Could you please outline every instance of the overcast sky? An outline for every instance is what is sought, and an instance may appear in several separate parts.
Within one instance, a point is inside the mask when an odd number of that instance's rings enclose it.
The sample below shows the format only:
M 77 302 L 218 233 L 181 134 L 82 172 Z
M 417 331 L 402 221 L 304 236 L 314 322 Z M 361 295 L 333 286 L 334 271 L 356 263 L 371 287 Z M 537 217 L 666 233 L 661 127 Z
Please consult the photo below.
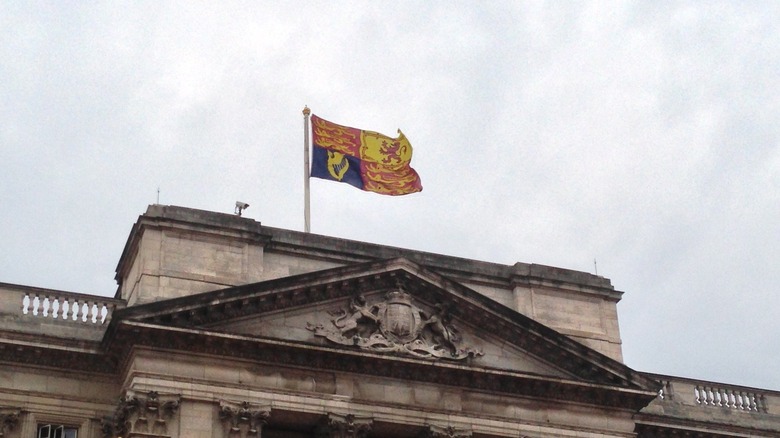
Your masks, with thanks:
M 325 180 L 312 180 L 312 232 L 502 263 L 539 263 L 607 276 L 625 294 L 618 308 L 626 364 L 639 370 L 780 390 L 780 57 L 780 2 L 684 2 L 246 2 L 1 2 L 0 12 L 0 281 L 109 296 L 115 293 L 114 271 L 131 226 L 150 203 L 161 203 L 231 213 L 237 199 L 251 204 L 245 215 L 271 226 L 303 231 L 303 107 L 332 122 L 392 134 L 400 127 L 414 146 L 412 165 L 422 177 L 423 192 L 401 197 L 382 196 Z

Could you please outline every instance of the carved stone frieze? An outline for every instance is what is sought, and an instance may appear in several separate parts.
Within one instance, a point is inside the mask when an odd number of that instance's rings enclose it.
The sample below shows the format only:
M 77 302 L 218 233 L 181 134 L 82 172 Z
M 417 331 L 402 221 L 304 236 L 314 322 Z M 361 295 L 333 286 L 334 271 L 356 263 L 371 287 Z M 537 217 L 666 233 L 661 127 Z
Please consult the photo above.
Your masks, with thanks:
M 221 401 L 219 415 L 225 427 L 225 437 L 232 438 L 262 438 L 262 428 L 266 423 L 270 414 L 271 406 L 262 406 L 244 402 L 239 403 L 226 401 Z
M 471 430 L 452 427 L 453 426 L 446 426 L 428 425 L 422 434 L 422 438 L 471 438 L 472 434 Z
M 386 294 L 384 301 L 371 304 L 361 295 L 354 296 L 347 309 L 339 309 L 331 314 L 333 318 L 326 324 L 307 323 L 307 328 L 317 336 L 324 337 L 332 342 L 343 345 L 357 346 L 363 349 L 376 352 L 395 352 L 423 358 L 444 358 L 457 360 L 484 355 L 481 351 L 472 347 L 463 346 L 459 331 L 452 323 L 448 307 L 438 303 L 431 312 L 425 311 L 413 303 L 412 296 L 400 290 L 395 290 Z
M 121 398 L 113 417 L 104 420 L 102 424 L 102 430 L 105 438 L 120 437 L 148 436 L 163 437 L 168 436 L 167 432 L 168 422 L 176 413 L 180 404 L 180 395 L 172 394 L 161 394 L 156 391 L 151 391 L 144 393 L 129 391 Z
M 324 420 L 322 425 L 317 429 L 315 434 L 317 438 L 365 438 L 370 431 L 373 423 L 373 419 L 369 417 L 358 417 L 352 414 L 340 415 L 342 414 L 329 413 Z
M 6 437 L 15 427 L 19 421 L 19 417 L 21 414 L 21 409 L 12 407 L 0 407 L 0 437 Z

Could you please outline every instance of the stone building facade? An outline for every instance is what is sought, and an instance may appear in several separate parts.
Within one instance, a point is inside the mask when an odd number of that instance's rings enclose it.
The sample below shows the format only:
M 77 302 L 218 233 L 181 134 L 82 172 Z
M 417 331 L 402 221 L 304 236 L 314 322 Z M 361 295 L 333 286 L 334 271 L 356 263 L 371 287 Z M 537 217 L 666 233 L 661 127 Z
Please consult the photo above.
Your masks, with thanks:
M 282 437 L 761 437 L 780 436 L 780 392 L 638 372 L 623 364 L 616 305 L 622 296 L 607 279 L 585 273 L 531 264 L 502 265 L 266 227 L 248 218 L 180 207 L 153 205 L 134 224 L 116 270 L 117 294 L 112 298 L 0 283 L 0 437 L 48 438 L 179 437 L 185 438 Z

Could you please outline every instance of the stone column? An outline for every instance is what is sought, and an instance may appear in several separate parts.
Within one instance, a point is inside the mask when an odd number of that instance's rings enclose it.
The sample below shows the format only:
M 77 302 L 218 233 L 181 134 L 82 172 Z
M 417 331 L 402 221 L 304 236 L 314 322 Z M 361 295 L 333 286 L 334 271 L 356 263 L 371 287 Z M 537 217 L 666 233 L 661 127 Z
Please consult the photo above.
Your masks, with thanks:
M 151 391 L 147 393 L 141 393 L 133 391 L 128 391 L 125 397 L 122 397 L 113 417 L 104 419 L 102 427 L 104 438 L 121 437 L 125 438 L 142 437 L 171 437 L 168 430 L 168 423 L 177 412 L 181 401 L 180 394 L 161 394 L 155 391 Z
M 472 434 L 471 430 L 452 427 L 453 426 L 446 426 L 428 425 L 421 435 L 421 438 L 471 438 Z
M 21 409 L 17 408 L 9 407 L 0 407 L 0 437 L 7 437 L 11 431 L 15 428 L 19 421 L 19 417 L 21 413 Z
M 371 428 L 373 421 L 372 417 L 357 417 L 351 414 L 344 415 L 329 413 L 324 420 L 322 425 L 316 430 L 315 436 L 318 438 L 365 438 Z
M 219 414 L 225 428 L 225 438 L 261 438 L 263 426 L 266 424 L 271 410 L 270 406 L 262 406 L 249 403 L 245 401 L 240 403 L 225 401 L 221 401 Z

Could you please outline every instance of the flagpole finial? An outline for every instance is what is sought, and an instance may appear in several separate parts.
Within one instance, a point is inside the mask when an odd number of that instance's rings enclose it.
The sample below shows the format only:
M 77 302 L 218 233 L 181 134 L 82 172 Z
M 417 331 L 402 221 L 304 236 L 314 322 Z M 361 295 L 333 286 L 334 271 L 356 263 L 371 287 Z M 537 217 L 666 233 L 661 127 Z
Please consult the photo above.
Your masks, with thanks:
M 311 112 L 311 110 L 307 107 L 309 106 L 305 106 L 302 112 L 304 116 L 309 116 Z

